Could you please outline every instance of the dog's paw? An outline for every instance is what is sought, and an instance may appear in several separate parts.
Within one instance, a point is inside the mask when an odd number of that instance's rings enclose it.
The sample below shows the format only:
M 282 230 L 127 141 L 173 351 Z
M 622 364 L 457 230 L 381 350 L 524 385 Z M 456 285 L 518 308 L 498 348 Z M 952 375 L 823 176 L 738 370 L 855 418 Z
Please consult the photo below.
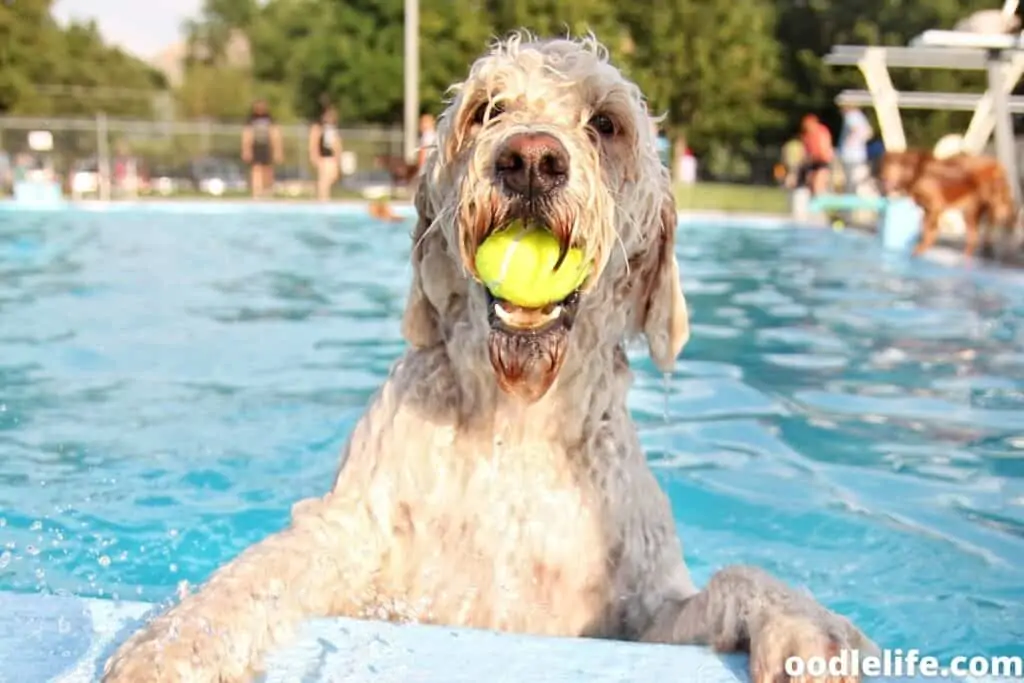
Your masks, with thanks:
M 877 647 L 845 618 L 825 611 L 815 614 L 780 614 L 771 616 L 765 624 L 750 636 L 750 670 L 752 683 L 777 683 L 781 681 L 794 681 L 824 683 L 857 683 L 859 678 L 850 667 L 850 656 L 846 656 L 846 668 L 835 666 L 830 670 L 827 666 L 823 672 L 810 662 L 819 657 L 826 665 L 844 651 L 859 650 L 864 655 L 877 653 Z M 787 667 L 787 661 L 794 659 Z
M 225 641 L 199 629 L 180 628 L 165 621 L 156 621 L 126 641 L 105 664 L 102 683 L 239 683 L 246 680 L 244 672 L 235 669 L 225 658 Z

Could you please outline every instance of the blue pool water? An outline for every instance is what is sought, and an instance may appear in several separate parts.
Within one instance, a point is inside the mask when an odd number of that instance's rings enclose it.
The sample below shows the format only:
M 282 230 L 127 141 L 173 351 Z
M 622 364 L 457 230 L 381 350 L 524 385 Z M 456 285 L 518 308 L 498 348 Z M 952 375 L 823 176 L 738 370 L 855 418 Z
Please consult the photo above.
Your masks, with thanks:
M 357 216 L 223 211 L 217 214 L 58 212 L 0 214 L 0 589 L 165 601 L 181 581 L 200 582 L 218 565 L 285 523 L 292 502 L 327 490 L 346 435 L 403 347 L 398 324 L 408 277 L 408 225 L 377 224 Z M 671 496 L 692 571 L 701 583 L 722 564 L 759 563 L 851 616 L 883 645 L 919 648 L 936 656 L 1021 653 L 1024 624 L 1024 278 L 1006 271 L 951 267 L 884 256 L 869 237 L 820 231 L 684 223 L 677 251 L 693 317 L 693 338 L 677 371 L 667 383 L 636 349 L 637 381 L 630 401 L 652 464 Z

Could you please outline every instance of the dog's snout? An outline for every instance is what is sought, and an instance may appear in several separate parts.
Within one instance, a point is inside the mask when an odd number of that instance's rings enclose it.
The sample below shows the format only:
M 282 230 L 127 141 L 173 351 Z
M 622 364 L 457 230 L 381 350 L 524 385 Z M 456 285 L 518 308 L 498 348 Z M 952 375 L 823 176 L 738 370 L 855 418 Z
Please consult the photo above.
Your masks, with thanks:
M 510 137 L 500 149 L 495 161 L 495 175 L 507 190 L 515 194 L 531 197 L 547 195 L 555 191 L 567 180 L 569 171 L 569 156 L 567 150 L 554 136 L 544 133 L 523 133 Z

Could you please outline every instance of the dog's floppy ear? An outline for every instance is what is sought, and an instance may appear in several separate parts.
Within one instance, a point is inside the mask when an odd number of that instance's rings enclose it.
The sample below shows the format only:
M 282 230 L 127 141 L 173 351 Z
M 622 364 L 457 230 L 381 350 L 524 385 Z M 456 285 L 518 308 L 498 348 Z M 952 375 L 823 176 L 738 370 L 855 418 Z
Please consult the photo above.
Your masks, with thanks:
M 422 262 L 426 250 L 425 237 L 434 219 L 428 199 L 429 165 L 419 179 L 415 200 L 417 223 L 412 235 L 413 244 L 411 255 L 413 274 L 402 322 L 402 335 L 413 348 L 425 348 L 440 343 L 442 339 L 439 327 L 437 311 L 427 297 L 423 287 L 422 274 Z
M 682 290 L 675 250 L 675 238 L 678 220 L 674 198 L 667 189 L 662 203 L 655 232 L 656 236 L 652 246 L 653 267 L 649 269 L 645 288 L 646 294 L 642 316 L 642 326 L 653 362 L 661 372 L 672 372 L 676 359 L 689 338 L 689 324 L 687 304 Z

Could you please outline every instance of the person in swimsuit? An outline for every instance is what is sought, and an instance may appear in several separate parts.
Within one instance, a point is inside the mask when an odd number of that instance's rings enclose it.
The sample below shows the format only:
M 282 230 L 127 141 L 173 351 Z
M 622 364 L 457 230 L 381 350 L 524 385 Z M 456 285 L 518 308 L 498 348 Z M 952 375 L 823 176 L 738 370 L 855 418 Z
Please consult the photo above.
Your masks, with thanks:
M 262 196 L 274 186 L 274 165 L 282 162 L 282 143 L 279 129 L 270 113 L 266 102 L 258 99 L 253 105 L 242 135 L 242 160 L 251 166 L 251 191 L 254 198 Z
M 308 144 L 310 161 L 317 173 L 317 197 L 321 202 L 330 199 L 331 188 L 340 175 L 340 156 L 342 152 L 342 141 L 337 126 L 338 119 L 336 107 L 328 103 L 324 103 L 320 117 L 310 128 Z
M 824 193 L 828 190 L 830 180 L 830 172 L 834 155 L 834 150 L 831 132 L 814 114 L 807 114 L 801 121 L 801 137 L 806 153 L 800 185 L 805 185 L 810 189 L 813 197 Z
M 425 113 L 421 116 L 419 125 L 420 129 L 420 137 L 417 161 L 417 171 L 421 170 L 425 163 L 427 155 L 436 144 L 437 135 L 436 130 L 436 121 L 433 115 Z

